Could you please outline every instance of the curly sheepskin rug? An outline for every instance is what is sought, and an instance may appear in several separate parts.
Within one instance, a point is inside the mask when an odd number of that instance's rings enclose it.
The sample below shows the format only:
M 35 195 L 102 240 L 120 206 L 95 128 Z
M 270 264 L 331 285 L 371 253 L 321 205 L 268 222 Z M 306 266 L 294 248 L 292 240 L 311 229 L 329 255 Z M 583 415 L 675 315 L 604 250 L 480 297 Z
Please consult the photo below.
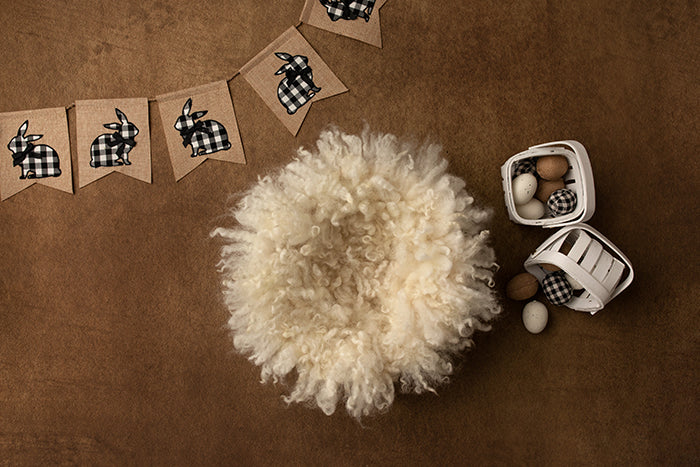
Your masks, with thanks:
M 391 135 L 366 132 L 359 136 L 345 134 L 335 128 L 322 132 L 315 151 L 298 149 L 298 157 L 274 175 L 260 179 L 231 211 L 238 225 L 233 228 L 218 228 L 211 234 L 224 238 L 219 267 L 223 277 L 224 299 L 231 312 L 229 323 L 235 348 L 261 367 L 262 382 L 296 379 L 286 402 L 307 402 L 332 415 L 341 400 L 350 414 L 357 418 L 388 409 L 395 397 L 395 384 L 402 392 L 431 392 L 453 372 L 452 358 L 471 345 L 474 330 L 490 330 L 489 323 L 501 310 L 492 287 L 496 267 L 494 252 L 488 245 L 487 212 L 474 206 L 462 180 L 446 173 L 447 162 L 440 157 L 440 146 L 403 143 Z

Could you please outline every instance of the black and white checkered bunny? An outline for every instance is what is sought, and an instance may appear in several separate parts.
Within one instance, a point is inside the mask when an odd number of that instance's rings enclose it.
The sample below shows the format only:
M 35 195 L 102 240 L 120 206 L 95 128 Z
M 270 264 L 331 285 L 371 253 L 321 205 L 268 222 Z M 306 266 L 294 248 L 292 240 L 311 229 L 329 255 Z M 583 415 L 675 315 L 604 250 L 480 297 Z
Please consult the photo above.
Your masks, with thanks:
M 274 53 L 277 57 L 288 62 L 277 71 L 275 75 L 285 73 L 285 78 L 282 79 L 278 86 L 278 98 L 281 103 L 286 109 L 288 114 L 293 114 L 319 92 L 322 89 L 314 84 L 312 69 L 308 65 L 308 58 L 301 55 L 291 55 L 287 53 Z
M 368 22 L 375 4 L 375 0 L 320 0 L 320 3 L 327 9 L 327 13 L 332 21 L 336 21 L 340 19 L 349 20 L 354 20 L 358 18 L 363 18 L 367 22 Z
M 211 154 L 218 151 L 227 150 L 231 148 L 226 129 L 222 124 L 215 120 L 194 121 L 207 114 L 207 110 L 190 113 L 193 99 L 189 98 L 184 105 L 182 111 L 182 115 L 177 118 L 174 128 L 178 130 L 183 139 L 182 143 L 184 147 L 191 146 L 192 152 L 191 157 L 195 157 L 201 155 Z
M 117 130 L 113 133 L 107 133 L 99 135 L 92 143 L 90 149 L 90 155 L 91 157 L 90 166 L 95 168 L 106 166 L 119 166 L 124 164 L 131 165 L 128 155 L 131 150 L 136 144 L 135 137 L 139 134 L 139 130 L 133 123 L 129 122 L 125 114 L 116 107 L 115 112 L 120 121 L 102 125 L 108 129 Z
M 19 128 L 16 136 L 12 138 L 8 145 L 13 157 L 13 166 L 21 166 L 22 172 L 19 179 L 29 179 L 49 177 L 57 177 L 61 175 L 60 164 L 59 158 L 57 152 L 51 147 L 47 145 L 33 145 L 32 142 L 42 138 L 43 135 L 25 135 L 29 123 L 27 119 Z

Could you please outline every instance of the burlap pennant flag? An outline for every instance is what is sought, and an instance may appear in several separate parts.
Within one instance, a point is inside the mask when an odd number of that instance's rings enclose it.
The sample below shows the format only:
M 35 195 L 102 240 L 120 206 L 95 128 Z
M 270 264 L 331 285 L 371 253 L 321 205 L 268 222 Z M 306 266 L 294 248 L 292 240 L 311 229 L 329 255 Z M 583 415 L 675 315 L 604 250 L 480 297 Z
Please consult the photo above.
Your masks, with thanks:
M 2 154 L 0 158 L 0 195 L 3 200 L 36 183 L 73 194 L 70 145 L 66 108 L 53 108 L 12 112 L 0 114 L 0 146 Z
M 285 32 L 243 67 L 240 73 L 293 135 L 297 134 L 312 103 L 347 91 L 347 89 L 294 26 Z
M 118 172 L 151 184 L 151 159 L 148 98 L 129 98 L 124 99 L 86 100 L 76 102 L 76 130 L 79 184 L 81 188 L 113 172 Z
M 222 161 L 245 164 L 245 158 L 235 113 L 227 82 L 221 81 L 197 87 L 158 96 L 156 98 L 175 177 L 178 181 L 209 158 Z
M 358 40 L 381 48 L 382 44 L 379 11 L 381 7 L 385 4 L 386 0 L 307 0 L 300 19 L 304 23 L 338 34 Z

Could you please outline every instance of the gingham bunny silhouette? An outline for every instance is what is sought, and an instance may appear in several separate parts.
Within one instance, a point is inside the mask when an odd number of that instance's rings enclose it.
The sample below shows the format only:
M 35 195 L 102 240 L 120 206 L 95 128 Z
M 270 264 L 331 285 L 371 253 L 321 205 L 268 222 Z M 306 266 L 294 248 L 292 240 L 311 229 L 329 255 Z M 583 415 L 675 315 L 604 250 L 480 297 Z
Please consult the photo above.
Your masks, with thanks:
M 313 83 L 313 75 L 312 70 L 308 65 L 308 58 L 301 55 L 291 55 L 287 53 L 274 53 L 277 57 L 288 62 L 277 71 L 275 75 L 285 73 L 285 78 L 282 79 L 278 86 L 278 98 L 281 103 L 286 109 L 288 114 L 293 114 L 302 106 L 312 98 L 322 89 Z
M 211 154 L 218 151 L 227 150 L 231 148 L 226 129 L 222 124 L 215 120 L 194 121 L 207 114 L 208 110 L 198 111 L 190 114 L 193 99 L 189 98 L 184 105 L 182 111 L 182 115 L 177 118 L 174 128 L 178 130 L 183 139 L 182 143 L 184 147 L 191 146 L 192 150 L 191 158 L 200 155 Z
M 19 128 L 16 136 L 12 138 L 8 145 L 13 157 L 13 166 L 21 166 L 22 172 L 19 179 L 29 179 L 49 177 L 57 177 L 61 175 L 60 164 L 57 152 L 51 147 L 47 145 L 33 145 L 32 142 L 42 138 L 43 135 L 25 135 L 29 123 L 27 119 Z
M 368 22 L 375 4 L 375 0 L 320 0 L 320 3 L 327 9 L 327 13 L 332 21 L 336 21 L 340 19 L 349 20 L 354 20 L 358 18 L 363 18 L 367 22 Z
M 105 166 L 119 166 L 124 164 L 129 165 L 131 164 L 128 157 L 129 153 L 137 143 L 134 139 L 139 132 L 137 127 L 133 123 L 129 122 L 125 114 L 116 107 L 115 112 L 120 121 L 102 125 L 106 128 L 116 131 L 113 133 L 107 133 L 99 135 L 92 143 L 90 149 L 90 155 L 91 157 L 90 166 L 95 168 Z

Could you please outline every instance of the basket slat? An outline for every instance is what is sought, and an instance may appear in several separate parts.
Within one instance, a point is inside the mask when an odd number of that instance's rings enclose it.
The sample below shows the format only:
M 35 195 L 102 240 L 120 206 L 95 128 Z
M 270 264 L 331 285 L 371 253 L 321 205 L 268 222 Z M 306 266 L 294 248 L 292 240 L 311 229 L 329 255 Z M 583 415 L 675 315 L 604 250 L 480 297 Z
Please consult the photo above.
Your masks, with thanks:
M 608 289 L 612 291 L 616 288 L 625 270 L 625 265 L 620 261 L 613 257 L 613 263 L 607 275 L 601 281 L 604 286 Z
M 594 240 L 591 240 L 589 247 L 580 263 L 582 268 L 590 273 L 593 270 L 603 252 L 603 246 L 598 242 Z
M 578 263 L 588 248 L 591 241 L 591 238 L 584 231 L 580 231 L 576 240 L 570 251 L 567 255 L 570 258 L 574 261 Z
M 603 250 L 597 262 L 593 268 L 591 274 L 594 278 L 600 282 L 607 276 L 610 269 L 613 263 L 614 258 L 611 254 Z

